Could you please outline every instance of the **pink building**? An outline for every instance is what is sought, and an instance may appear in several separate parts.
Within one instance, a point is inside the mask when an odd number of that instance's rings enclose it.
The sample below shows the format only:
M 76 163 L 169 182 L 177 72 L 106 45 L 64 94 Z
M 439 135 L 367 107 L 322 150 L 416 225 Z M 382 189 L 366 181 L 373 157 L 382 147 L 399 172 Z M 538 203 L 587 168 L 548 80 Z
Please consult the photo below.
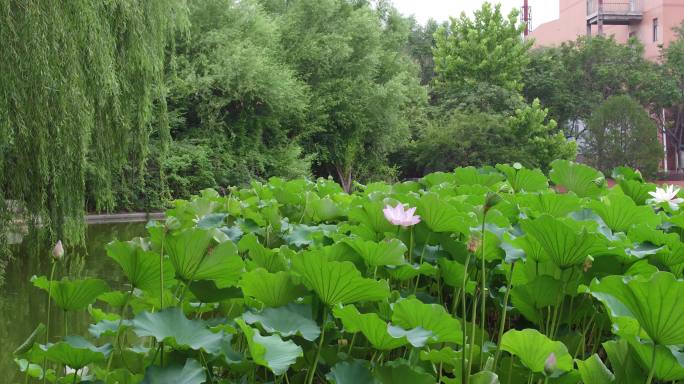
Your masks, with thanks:
M 559 16 L 557 20 L 542 24 L 530 32 L 529 36 L 535 39 L 535 46 L 556 46 L 567 40 L 575 40 L 578 36 L 590 34 L 598 34 L 600 29 L 606 34 L 615 36 L 617 41 L 625 43 L 630 36 L 638 38 L 645 47 L 645 57 L 651 60 L 657 60 L 660 53 L 660 45 L 665 46 L 676 37 L 673 27 L 678 27 L 684 20 L 684 0 L 560 0 Z

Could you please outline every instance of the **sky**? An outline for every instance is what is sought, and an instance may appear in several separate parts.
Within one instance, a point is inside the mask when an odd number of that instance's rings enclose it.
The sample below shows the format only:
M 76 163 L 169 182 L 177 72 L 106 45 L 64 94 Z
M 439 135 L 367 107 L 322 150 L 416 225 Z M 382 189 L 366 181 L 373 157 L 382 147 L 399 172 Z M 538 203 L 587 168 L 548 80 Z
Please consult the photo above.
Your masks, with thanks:
M 450 16 L 459 16 L 464 11 L 468 14 L 481 7 L 485 0 L 392 0 L 395 6 L 399 11 L 407 16 L 414 15 L 420 23 L 424 23 L 430 18 L 440 21 L 445 21 Z M 531 8 L 532 23 L 532 30 L 541 24 L 558 18 L 559 10 L 559 1 L 549 0 L 529 0 L 529 4 Z M 513 8 L 520 8 L 523 4 L 523 0 L 490 0 L 491 3 L 502 3 L 502 8 L 506 14 Z

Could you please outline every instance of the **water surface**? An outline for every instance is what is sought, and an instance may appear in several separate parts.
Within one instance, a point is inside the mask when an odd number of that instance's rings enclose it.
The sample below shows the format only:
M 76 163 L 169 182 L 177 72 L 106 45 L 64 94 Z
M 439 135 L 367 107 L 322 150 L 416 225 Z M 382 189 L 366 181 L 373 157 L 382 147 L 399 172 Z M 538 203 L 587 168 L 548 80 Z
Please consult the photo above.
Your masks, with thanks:
M 40 322 L 45 322 L 47 293 L 34 287 L 30 281 L 31 275 L 49 275 L 51 266 L 50 254 L 51 246 L 37 239 L 43 235 L 39 232 L 24 236 L 21 244 L 12 246 L 12 259 L 6 267 L 4 284 L 0 289 L 0 383 L 16 383 L 23 382 L 23 376 L 19 372 L 13 360 L 12 351 L 20 345 Z M 104 246 L 113 239 L 125 240 L 145 235 L 145 223 L 117 223 L 113 224 L 98 224 L 88 225 L 85 246 L 80 249 L 66 248 L 66 262 L 60 264 L 56 270 L 55 278 L 60 278 L 66 274 L 73 277 L 96 277 L 107 281 L 112 288 L 120 288 L 124 282 L 119 269 L 113 261 L 106 256 Z M 53 304 L 51 315 L 51 334 L 56 336 L 53 341 L 64 334 L 65 324 L 70 334 L 84 334 L 91 319 L 86 312 L 69 314 L 66 322 L 63 314 Z

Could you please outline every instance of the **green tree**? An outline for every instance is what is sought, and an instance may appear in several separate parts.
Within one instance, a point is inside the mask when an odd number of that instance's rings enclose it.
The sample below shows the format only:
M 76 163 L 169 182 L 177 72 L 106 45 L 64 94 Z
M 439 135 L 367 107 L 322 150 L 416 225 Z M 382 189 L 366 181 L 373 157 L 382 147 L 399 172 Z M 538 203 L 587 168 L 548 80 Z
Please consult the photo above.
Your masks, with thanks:
M 309 94 L 305 85 L 284 61 L 277 24 L 256 1 L 218 0 L 194 0 L 189 2 L 191 26 L 186 37 L 176 44 L 176 71 L 170 81 L 169 101 L 173 138 L 177 143 L 173 148 L 179 151 L 166 161 L 156 166 L 168 173 L 174 197 L 183 197 L 207 187 L 247 184 L 253 179 L 273 176 L 294 177 L 305 176 L 310 173 L 309 159 L 301 154 L 300 139 L 306 132 L 305 115 L 309 105 Z
M 644 109 L 637 101 L 626 95 L 611 96 L 596 109 L 588 121 L 588 132 L 582 145 L 582 151 L 586 162 L 607 174 L 614 168 L 618 166 L 628 166 L 638 169 L 646 176 L 654 176 L 658 168 L 658 164 L 662 157 L 662 149 L 657 138 L 657 126 Z
M 502 13 L 500 4 L 493 6 L 486 1 L 481 8 L 475 12 L 473 19 L 462 13 L 459 18 L 452 18 L 447 26 L 440 27 L 435 34 L 435 44 L 434 55 L 436 79 L 435 86 L 438 92 L 448 95 L 460 95 L 470 92 L 482 83 L 510 91 L 518 91 L 522 88 L 523 70 L 530 61 L 527 54 L 532 42 L 521 39 L 524 25 L 517 23 L 519 13 L 514 9 L 506 18 Z
M 407 47 L 412 58 L 417 62 L 420 67 L 420 74 L 421 84 L 426 85 L 430 84 L 435 76 L 433 50 L 435 46 L 435 34 L 440 25 L 434 19 L 430 19 L 423 25 L 415 21 L 415 19 L 411 19 L 411 29 L 408 40 Z
M 532 52 L 530 65 L 525 69 L 525 86 L 523 92 L 528 101 L 539 98 L 544 106 L 549 108 L 550 116 L 558 121 L 568 134 L 578 138 L 582 136 L 585 125 L 581 121 L 586 121 L 604 100 L 613 95 L 629 95 L 648 108 L 660 97 L 664 89 L 661 85 L 662 78 L 656 65 L 643 58 L 643 46 L 635 39 L 630 39 L 627 44 L 620 44 L 612 37 L 579 37 L 576 41 L 564 43 L 559 48 L 542 48 Z
M 353 179 L 384 176 L 388 174 L 387 155 L 405 144 L 410 138 L 410 126 L 416 109 L 425 99 L 425 90 L 418 84 L 417 68 L 405 51 L 410 26 L 408 21 L 387 5 L 376 10 L 364 1 L 330 0 L 290 0 L 285 7 L 279 7 L 270 1 L 272 9 L 285 9 L 279 17 L 286 60 L 307 84 L 311 95 L 311 103 L 306 120 L 315 133 L 305 141 L 308 152 L 316 155 L 314 171 L 318 174 L 336 174 L 346 189 L 350 189 Z
M 169 138 L 165 99 L 164 75 L 166 60 L 166 48 L 172 43 L 175 32 L 186 25 L 185 0 L 137 0 L 96 2 L 84 0 L 63 2 L 0 0 L 0 138 L 3 142 L 0 154 L 0 201 L 10 199 L 19 201 L 30 214 L 54 229 L 58 238 L 76 240 L 83 237 L 85 203 L 98 210 L 109 210 L 115 207 L 115 192 L 123 183 L 138 191 L 144 187 L 144 176 L 151 145 L 150 138 L 156 136 L 161 147 L 157 153 L 163 155 Z

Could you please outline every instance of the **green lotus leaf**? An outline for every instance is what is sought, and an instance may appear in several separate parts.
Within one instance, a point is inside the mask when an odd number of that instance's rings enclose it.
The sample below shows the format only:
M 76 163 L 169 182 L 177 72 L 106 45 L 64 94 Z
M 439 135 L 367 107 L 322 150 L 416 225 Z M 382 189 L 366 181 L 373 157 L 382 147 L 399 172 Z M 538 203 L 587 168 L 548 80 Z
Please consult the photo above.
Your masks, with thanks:
M 331 199 L 327 197 L 322 198 L 314 198 L 309 201 L 309 207 L 313 215 L 312 215 L 315 222 L 329 221 L 339 217 L 344 216 L 344 211 Z
M 259 323 L 266 332 L 273 333 L 277 333 L 284 337 L 299 335 L 305 339 L 311 341 L 315 340 L 320 334 L 320 329 L 311 316 L 312 310 L 310 305 L 293 304 L 289 304 L 285 306 L 274 308 L 266 308 L 260 312 L 247 311 L 241 316 L 247 324 L 251 324 Z
M 336 232 L 336 225 L 326 225 L 322 224 L 315 226 L 311 226 L 304 224 L 293 224 L 290 231 L 282 236 L 287 243 L 296 247 L 301 248 L 320 242 L 323 238 Z
M 30 350 L 38 338 L 42 336 L 46 331 L 46 327 L 44 323 L 39 323 L 39 324 L 24 342 L 18 347 L 14 350 L 13 355 L 17 356 L 22 355 Z
M 129 298 L 129 292 L 117 291 L 109 291 L 104 293 L 103 293 L 97 297 L 97 299 L 106 303 L 112 307 L 116 308 L 120 308 L 124 306 L 128 302 Z
M 177 308 L 169 308 L 153 313 L 147 312 L 143 312 L 137 315 L 132 321 L 133 329 L 137 336 L 142 337 L 149 336 L 153 337 L 159 342 L 163 342 L 184 349 L 203 350 L 212 354 L 217 354 L 221 352 L 221 346 L 224 336 L 222 332 L 214 333 L 209 330 L 203 321 L 197 320 L 191 320 L 186 318 L 181 309 Z
M 263 268 L 270 272 L 277 272 L 286 270 L 287 263 L 280 253 L 274 250 L 267 248 L 260 244 L 257 237 L 254 234 L 250 233 L 241 238 L 238 244 L 239 252 L 248 252 L 250 260 L 257 267 Z
M 448 346 L 441 349 L 432 349 L 428 351 L 424 350 L 420 350 L 420 359 L 424 361 L 429 361 L 434 364 L 441 364 L 449 366 L 457 366 L 461 364 L 461 351 L 456 351 Z
M 656 190 L 656 185 L 652 183 L 645 183 L 640 181 L 634 180 L 618 180 L 618 186 L 623 193 L 628 196 L 638 205 L 645 205 L 647 200 L 651 198 L 649 192 L 652 192 Z
M 470 233 L 470 228 L 476 224 L 475 218 L 471 215 L 462 211 L 451 205 L 434 193 L 427 193 L 420 199 L 418 212 L 425 223 L 433 232 L 452 232 L 466 234 Z
M 198 280 L 191 282 L 193 283 L 187 287 L 197 300 L 204 303 L 211 303 L 218 302 L 230 299 L 239 298 L 243 298 L 243 292 L 240 288 L 232 286 L 224 288 L 218 288 L 215 280 Z
M 535 262 L 545 262 L 549 260 L 549 256 L 539 242 L 535 238 L 528 234 L 527 234 L 513 238 L 508 232 L 503 237 L 500 247 L 504 250 L 507 262 L 520 259 L 528 259 Z
M 501 345 L 502 350 L 506 351 L 518 357 L 523 364 L 533 372 L 538 373 L 544 372 L 544 366 L 546 361 L 553 352 L 557 361 L 556 370 L 562 372 L 567 372 L 573 369 L 573 361 L 572 357 L 568 352 L 566 347 L 561 341 L 554 341 L 534 329 L 526 329 L 522 330 L 509 330 L 502 336 Z
M 33 276 L 31 279 L 33 285 L 49 293 L 51 297 L 62 310 L 69 311 L 75 311 L 84 309 L 95 301 L 98 297 L 109 289 L 107 285 L 103 280 L 97 279 L 71 280 L 50 281 L 44 276 L 39 277 Z
M 533 170 L 524 168 L 520 169 L 516 169 L 515 167 L 505 164 L 497 164 L 496 169 L 504 174 L 508 182 L 516 192 L 535 192 L 545 190 L 548 188 L 548 182 L 546 176 L 539 170 Z
M 144 378 L 143 374 L 135 374 L 127 369 L 122 368 L 110 370 L 106 383 L 111 384 L 135 384 L 142 383 Z
M 244 272 L 244 262 L 238 254 L 237 247 L 229 239 L 208 251 L 204 259 L 195 273 L 193 280 L 213 280 L 219 289 L 234 286 Z
M 434 172 L 424 176 L 420 179 L 421 183 L 428 187 L 428 188 L 442 184 L 456 184 L 456 176 L 454 173 L 440 172 Z
M 670 272 L 657 272 L 648 277 L 639 276 L 633 277 L 609 276 L 599 280 L 592 281 L 590 288 L 590 293 L 604 304 L 613 318 L 625 317 L 629 319 L 636 319 L 641 327 L 657 344 L 664 345 L 684 344 L 684 307 L 681 300 L 684 295 L 684 281 L 678 279 Z
M 546 214 L 556 217 L 565 217 L 571 212 L 581 209 L 581 200 L 577 197 L 571 194 L 541 193 L 534 193 L 532 194 L 521 194 L 516 196 L 516 200 L 521 207 L 535 214 L 531 215 L 535 217 Z
M 577 365 L 583 381 L 585 383 L 606 384 L 615 382 L 615 377 L 611 371 L 607 368 L 597 354 L 594 354 L 585 360 L 576 360 Z
M 120 320 L 109 320 L 105 319 L 98 322 L 98 323 L 89 325 L 88 330 L 90 334 L 97 338 L 104 336 L 113 336 L 117 335 L 119 329 L 119 325 L 121 322 L 121 329 L 130 328 L 131 324 L 131 320 L 125 320 L 120 322 Z
M 205 257 L 209 247 L 213 241 L 213 231 L 196 228 L 189 228 L 177 233 L 166 235 L 164 239 L 165 243 L 165 248 L 176 273 L 176 276 L 185 281 L 190 281 L 198 270 Z
M 380 281 L 364 278 L 351 262 L 340 262 L 330 261 L 313 252 L 308 252 L 300 255 L 292 260 L 292 269 L 301 276 L 306 286 L 315 291 L 321 300 L 327 305 L 346 304 L 364 301 L 377 301 L 385 299 L 389 296 L 389 286 L 386 280 Z
M 521 226 L 526 233 L 531 236 L 538 242 L 550 259 L 560 268 L 565 268 L 584 263 L 588 256 L 600 254 L 606 251 L 606 243 L 605 239 L 598 235 L 583 230 L 579 233 L 563 222 L 548 215 L 543 215 L 536 219 L 522 221 Z
M 44 357 L 53 362 L 66 365 L 74 369 L 79 369 L 89 364 L 96 363 L 100 363 L 104 362 L 111 352 L 112 348 L 110 344 L 106 344 L 100 347 L 97 347 L 85 339 L 79 336 L 66 336 L 63 341 L 45 346 L 41 346 Z
M 206 382 L 206 372 L 200 363 L 193 359 L 187 359 L 183 366 L 177 365 L 168 365 L 163 368 L 155 365 L 149 366 L 146 370 L 144 378 L 141 384 L 166 384 L 170 383 L 179 384 L 201 384 Z
M 30 377 L 38 379 L 42 379 L 43 374 L 43 370 L 41 366 L 37 364 L 31 363 L 28 360 L 15 358 L 14 360 L 18 367 L 20 372 L 24 373 Z M 51 382 L 54 382 L 56 378 L 54 377 L 51 378 L 49 374 L 47 379 Z
M 361 314 L 354 305 L 343 306 L 339 305 L 333 308 L 333 314 L 336 318 L 340 319 L 346 332 L 352 333 L 361 332 L 372 345 L 375 348 L 381 350 L 391 350 L 406 345 L 408 341 L 406 337 L 394 337 L 388 331 L 388 324 L 384 321 L 375 313 L 371 313 Z
M 655 360 L 653 360 L 653 352 L 654 354 L 653 342 L 649 340 L 640 340 L 636 337 L 626 337 L 627 341 L 637 354 L 642 364 L 646 371 L 650 371 L 651 363 L 654 362 L 654 377 L 663 381 L 675 381 L 684 379 L 684 352 L 680 351 L 678 346 L 670 346 L 656 345 L 655 354 Z
M 454 169 L 455 178 L 454 183 L 458 185 L 480 185 L 490 187 L 503 180 L 504 179 L 502 175 L 496 172 L 490 167 L 489 170 L 478 169 L 474 167 L 471 166 L 467 167 L 462 167 Z
M 642 384 L 646 382 L 646 376 L 640 365 L 638 356 L 632 352 L 628 342 L 624 339 L 620 338 L 619 340 L 610 340 L 602 344 L 608 356 L 609 361 L 614 373 L 616 383 L 633 384 Z
M 435 304 L 426 304 L 415 298 L 408 298 L 397 302 L 393 304 L 392 323 L 406 329 L 411 329 L 419 327 L 432 332 L 435 335 L 429 340 L 432 342 L 449 342 L 459 344 L 463 343 L 463 335 L 460 321 L 454 318 L 447 312 L 443 306 Z
M 197 227 L 201 229 L 209 229 L 218 228 L 222 226 L 228 214 L 224 213 L 210 213 L 201 217 L 197 222 Z
M 602 218 L 606 225 L 614 231 L 621 232 L 626 232 L 632 226 L 636 224 L 640 224 L 654 227 L 660 223 L 660 217 L 656 215 L 651 207 L 647 206 L 637 206 L 631 198 L 623 194 L 612 192 L 598 200 L 593 200 L 589 202 L 588 207 L 590 208 Z
M 350 209 L 349 218 L 351 221 L 359 223 L 366 227 L 371 228 L 375 233 L 396 232 L 396 227 L 389 222 L 384 216 L 383 210 L 384 206 L 382 203 L 369 200 L 363 200 L 358 203 L 358 205 Z
M 133 287 L 148 291 L 159 292 L 160 286 L 160 258 L 157 253 L 145 250 L 137 241 L 112 241 L 105 247 L 108 256 L 117 262 Z M 163 264 L 164 270 L 165 286 L 169 284 L 173 277 L 173 268 L 167 261 Z
M 294 283 L 290 273 L 282 271 L 275 273 L 271 273 L 262 268 L 258 268 L 244 274 L 238 284 L 246 297 L 251 297 L 261 302 L 268 307 L 279 307 L 287 304 L 306 294 L 307 290 L 302 286 Z
M 557 305 L 558 296 L 562 289 L 562 282 L 548 275 L 539 275 L 529 282 L 525 284 L 516 284 L 511 291 L 511 300 L 515 309 L 517 309 L 527 319 L 539 325 L 544 319 L 539 310 L 546 307 Z
M 435 384 L 436 378 L 417 366 L 411 366 L 407 361 L 401 360 L 394 360 L 382 366 L 375 368 L 375 378 L 382 384 Z
M 667 246 L 667 250 L 663 252 L 657 252 L 657 258 L 670 267 L 684 263 L 684 244 L 680 239 L 679 235 L 675 233 L 666 233 L 662 231 L 646 225 L 636 225 L 629 231 L 628 236 L 632 242 L 652 244 L 658 247 L 662 246 Z M 656 252 L 661 249 L 656 248 Z
M 372 267 L 381 266 L 396 266 L 407 263 L 404 257 L 407 251 L 407 247 L 398 239 L 393 239 L 379 242 L 369 241 L 358 239 L 345 239 L 344 243 L 356 252 L 364 260 L 367 265 Z
M 397 268 L 388 269 L 387 271 L 392 278 L 401 281 L 405 281 L 413 279 L 420 275 L 427 276 L 435 276 L 438 270 L 431 264 L 427 263 L 423 263 L 419 265 L 415 264 L 406 264 L 395 267 Z
M 342 361 L 337 363 L 326 376 L 328 382 L 336 384 L 376 384 L 375 380 L 372 375 L 370 369 L 360 360 L 355 360 L 351 362 Z
M 559 185 L 575 193 L 581 197 L 596 197 L 602 194 L 604 190 L 603 185 L 605 181 L 604 175 L 600 172 L 588 166 L 570 161 L 558 159 L 552 162 L 551 165 L 552 168 L 549 174 L 549 178 L 554 184 Z
M 298 357 L 303 356 L 302 348 L 291 341 L 283 341 L 278 335 L 262 336 L 259 331 L 250 327 L 241 319 L 236 319 L 236 322 L 240 327 L 244 333 L 247 340 L 250 353 L 253 361 L 257 364 L 268 368 L 276 375 L 280 375 L 286 372 L 291 365 L 294 364 Z

